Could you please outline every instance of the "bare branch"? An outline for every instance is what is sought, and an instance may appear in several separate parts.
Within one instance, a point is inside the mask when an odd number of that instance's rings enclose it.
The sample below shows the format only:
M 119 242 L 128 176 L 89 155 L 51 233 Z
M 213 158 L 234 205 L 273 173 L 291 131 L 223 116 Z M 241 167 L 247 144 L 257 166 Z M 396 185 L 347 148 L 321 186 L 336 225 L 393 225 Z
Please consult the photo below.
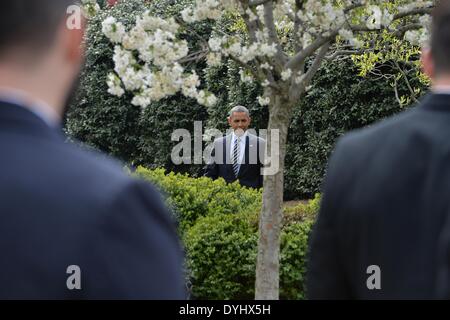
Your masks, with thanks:
M 413 15 L 426 14 L 431 14 L 433 7 L 428 7 L 430 8 L 422 8 L 412 9 L 408 11 L 402 12 L 395 15 L 394 14 L 393 20 L 397 20 L 405 17 Z
M 406 32 L 410 30 L 415 30 L 420 29 L 424 26 L 418 23 L 413 23 L 408 25 L 399 27 L 395 33 L 393 34 L 398 38 L 402 38 Z
M 294 22 L 295 22 L 295 21 L 297 17 L 297 15 L 291 12 L 287 12 L 287 15 L 290 20 Z
M 384 28 L 376 29 L 371 29 L 369 28 L 365 25 L 350 25 L 350 29 L 353 31 L 362 32 L 376 32 Z
M 357 54 L 361 54 L 364 52 L 361 50 L 337 50 L 332 54 L 328 56 L 325 57 L 326 60 L 333 60 L 338 57 L 341 56 L 348 56 Z
M 400 72 L 405 80 L 406 83 L 409 90 L 411 94 L 412 99 L 417 103 L 419 101 L 416 98 L 415 93 L 411 86 L 406 74 L 397 61 L 394 61 L 394 63 L 396 67 Z
M 277 91 L 280 91 L 280 87 L 277 85 L 271 72 L 269 71 L 264 72 L 260 67 L 256 68 L 256 70 L 251 66 L 240 61 L 239 58 L 232 55 L 229 55 L 230 60 L 231 59 L 244 69 L 249 70 L 252 75 L 255 79 L 259 79 L 260 81 L 267 80 L 269 81 L 269 87 Z
M 206 57 L 209 52 L 209 48 L 205 47 L 203 47 L 203 49 L 199 51 L 191 53 L 183 58 L 178 60 L 177 62 L 181 64 L 192 62 L 197 62 L 201 60 Z
M 307 47 L 301 51 L 299 52 L 292 58 L 290 60 L 286 65 L 286 68 L 295 69 L 304 62 L 305 59 L 311 55 L 318 49 L 328 42 L 334 39 L 338 33 L 339 29 L 335 29 L 335 30 L 331 32 L 329 36 L 325 37 L 322 37 L 317 39 Z
M 282 50 L 278 36 L 276 30 L 274 22 L 273 9 L 273 2 L 269 1 L 264 4 L 264 23 L 268 30 L 269 38 L 270 42 L 276 44 L 277 50 L 275 57 L 276 64 L 279 70 L 281 70 L 284 64 L 286 59 L 285 55 Z
M 252 7 L 265 4 L 268 2 L 272 2 L 274 0 L 251 0 L 253 1 L 249 1 L 249 6 Z
M 430 8 L 426 8 L 412 9 L 395 15 L 394 14 L 393 21 L 401 19 L 409 16 L 416 15 L 425 14 L 429 14 L 432 12 L 433 8 L 431 7 Z M 373 32 L 385 29 L 388 28 L 385 26 L 381 26 L 381 28 L 377 29 L 370 29 L 365 25 L 350 25 L 351 30 L 359 32 Z M 405 32 L 407 31 L 406 29 Z
M 309 86 L 309 84 L 321 65 L 324 59 L 326 54 L 331 46 L 331 42 L 326 42 L 320 49 L 312 64 L 305 75 L 304 82 L 305 87 Z
M 398 102 L 400 107 L 403 107 L 403 105 L 400 99 L 398 91 L 398 85 L 397 80 L 398 79 L 394 78 L 394 89 L 395 97 L 397 101 Z
M 257 42 L 256 33 L 257 28 L 258 30 L 258 26 L 256 21 L 250 21 L 250 19 L 249 15 L 245 12 L 242 16 L 243 19 L 246 25 L 250 40 L 251 43 Z
M 295 51 L 298 52 L 301 50 L 302 50 L 302 45 L 300 39 L 298 39 L 298 34 L 300 29 L 300 25 L 301 27 L 303 23 L 302 21 L 297 14 L 295 14 L 294 21 L 294 29 L 293 37 L 295 45 Z M 295 3 L 295 11 L 297 12 L 303 8 L 303 2 L 299 0 L 296 0 Z
M 356 3 L 355 3 L 351 5 L 344 9 L 344 13 L 346 14 L 352 10 L 357 8 L 360 7 L 364 6 L 364 4 L 360 2 Z

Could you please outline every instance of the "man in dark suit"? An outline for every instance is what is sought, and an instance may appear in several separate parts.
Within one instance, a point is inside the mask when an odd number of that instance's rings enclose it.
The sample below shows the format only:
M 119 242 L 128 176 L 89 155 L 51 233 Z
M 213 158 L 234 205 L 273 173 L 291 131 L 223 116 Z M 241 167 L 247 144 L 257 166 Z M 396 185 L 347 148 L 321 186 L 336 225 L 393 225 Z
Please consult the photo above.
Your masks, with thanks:
M 124 174 L 119 164 L 96 153 L 84 151 L 74 145 L 66 143 L 61 133 L 60 125 L 68 92 L 78 75 L 82 59 L 83 29 L 69 30 L 66 26 L 66 11 L 72 0 L 2 0 L 0 4 L 0 257 L 0 299 L 185 299 L 182 263 L 183 257 L 171 218 L 156 190 L 147 183 L 133 179 Z
M 236 106 L 230 112 L 228 119 L 228 123 L 232 129 L 232 133 L 225 136 L 214 141 L 211 158 L 206 168 L 205 176 L 215 179 L 222 177 L 228 183 L 238 180 L 241 185 L 252 188 L 262 188 L 263 184 L 263 177 L 262 172 L 264 160 L 265 144 L 265 140 L 248 132 L 248 128 L 251 122 L 251 120 L 248 109 L 242 106 Z
M 433 13 L 431 49 L 423 52 L 423 68 L 433 81 L 432 90 L 417 107 L 367 128 L 348 134 L 339 140 L 329 163 L 320 213 L 313 231 L 309 257 L 307 288 L 309 299 L 412 299 L 450 298 L 449 292 L 450 214 L 450 80 L 450 0 L 442 0 Z

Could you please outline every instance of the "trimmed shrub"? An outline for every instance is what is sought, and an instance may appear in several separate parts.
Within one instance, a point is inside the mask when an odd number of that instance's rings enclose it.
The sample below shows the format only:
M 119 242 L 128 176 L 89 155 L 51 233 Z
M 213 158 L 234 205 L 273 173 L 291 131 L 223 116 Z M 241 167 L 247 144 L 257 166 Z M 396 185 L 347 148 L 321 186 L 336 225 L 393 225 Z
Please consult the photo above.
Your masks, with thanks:
M 254 299 L 254 294 L 258 233 L 258 213 L 238 213 L 203 217 L 198 219 L 194 226 L 187 231 L 184 238 L 186 249 L 192 296 L 198 299 Z M 306 257 L 310 232 L 314 219 L 304 216 L 298 222 L 294 219 L 284 225 L 281 232 L 280 253 L 280 299 L 305 299 Z M 297 217 L 300 217 L 300 212 L 307 212 L 313 208 L 309 205 L 302 204 L 296 207 L 298 211 Z
M 184 239 L 187 255 L 187 266 L 190 276 L 192 298 L 200 299 L 254 299 L 254 292 L 257 246 L 257 227 L 250 221 L 255 217 L 250 214 L 240 213 L 242 214 L 227 214 L 201 217 L 192 228 L 188 230 Z
M 166 175 L 164 169 L 150 170 L 140 167 L 135 174 L 157 185 L 167 197 L 167 202 L 174 210 L 179 221 L 179 231 L 185 246 L 187 275 L 191 298 L 196 299 L 254 299 L 254 293 L 258 232 L 258 221 L 261 208 L 261 191 L 245 188 L 236 183 L 226 185 L 222 179 L 214 181 L 205 177 L 197 179 L 185 175 L 170 173 Z M 280 262 L 280 299 L 303 299 L 305 295 L 306 254 L 309 234 L 320 204 L 320 194 L 306 204 L 301 203 L 295 206 L 284 209 L 285 217 L 281 233 Z
M 242 186 L 237 182 L 227 185 L 223 179 L 212 180 L 206 177 L 196 178 L 192 178 L 185 174 L 166 173 L 164 169 L 149 170 L 139 166 L 136 172 L 137 175 L 152 182 L 159 187 L 166 196 L 169 204 L 175 213 L 179 224 L 182 235 L 186 229 L 192 226 L 199 217 L 210 216 L 222 216 L 228 214 L 235 214 L 245 212 L 257 212 L 261 206 L 262 194 L 260 190 L 250 189 Z

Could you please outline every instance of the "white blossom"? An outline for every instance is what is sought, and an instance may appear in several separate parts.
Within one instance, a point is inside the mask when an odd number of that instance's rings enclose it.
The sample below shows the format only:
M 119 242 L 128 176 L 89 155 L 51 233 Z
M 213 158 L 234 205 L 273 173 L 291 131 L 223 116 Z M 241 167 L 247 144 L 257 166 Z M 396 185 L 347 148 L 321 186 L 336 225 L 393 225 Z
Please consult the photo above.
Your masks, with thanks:
M 381 9 L 377 6 L 374 5 L 369 7 L 370 16 L 368 18 L 366 24 L 369 29 L 379 29 L 381 26 L 382 13 Z
M 239 72 L 240 78 L 242 82 L 246 82 L 249 83 L 253 82 L 254 79 L 253 78 L 249 72 L 242 69 L 240 69 Z
M 211 37 L 208 42 L 209 46 L 212 51 L 219 51 L 221 50 L 222 40 L 223 39 L 219 38 Z
M 427 30 L 425 29 L 421 29 L 417 30 L 409 30 L 405 32 L 404 39 L 409 42 L 413 45 L 421 46 L 425 44 L 428 40 L 429 36 Z
M 139 106 L 143 108 L 145 108 L 151 103 L 151 99 L 147 96 L 143 94 L 138 94 L 134 96 L 131 102 L 133 106 Z
M 83 16 L 89 19 L 93 17 L 101 10 L 99 5 L 96 0 L 81 0 L 82 7 L 81 5 L 81 7 Z
M 297 74 L 297 75 L 294 80 L 295 84 L 297 84 L 297 85 L 302 83 L 306 76 L 305 74 L 300 71 Z
M 259 96 L 257 97 L 258 103 L 262 106 L 266 106 L 270 104 L 270 98 L 268 97 L 262 98 L 264 97 Z
M 103 21 L 102 24 L 102 31 L 105 36 L 112 42 L 114 43 L 118 43 L 122 42 L 122 40 L 125 34 L 125 29 L 124 25 L 120 22 L 116 22 L 118 21 L 113 17 L 109 17 Z
M 389 12 L 387 9 L 385 9 L 381 18 L 381 25 L 385 27 L 389 26 L 392 22 L 394 18 L 394 15 L 390 13 Z
M 108 93 L 109 93 L 115 96 L 121 97 L 125 92 L 123 88 L 121 86 L 121 82 L 119 78 L 113 73 L 109 73 L 107 77 Z
M 214 106 L 217 102 L 217 98 L 211 93 L 207 93 L 206 91 L 202 90 L 198 92 L 197 100 L 199 103 L 208 107 Z
M 281 77 L 283 81 L 285 81 L 289 80 L 292 74 L 292 70 L 291 69 L 287 69 L 281 72 Z
M 260 50 L 262 54 L 268 57 L 272 57 L 276 54 L 277 50 L 277 47 L 275 43 L 270 44 L 264 43 L 260 45 Z
M 249 18 L 248 18 L 250 22 L 252 22 L 258 19 L 257 15 L 255 15 L 253 11 L 249 8 L 246 8 L 248 9 L 244 12 L 248 15 Z
M 268 63 L 266 62 L 262 64 L 261 67 L 263 69 L 271 70 L 274 68 Z
M 208 66 L 214 67 L 215 66 L 219 66 L 222 62 L 222 56 L 220 53 L 216 53 L 212 52 L 207 55 L 207 62 Z

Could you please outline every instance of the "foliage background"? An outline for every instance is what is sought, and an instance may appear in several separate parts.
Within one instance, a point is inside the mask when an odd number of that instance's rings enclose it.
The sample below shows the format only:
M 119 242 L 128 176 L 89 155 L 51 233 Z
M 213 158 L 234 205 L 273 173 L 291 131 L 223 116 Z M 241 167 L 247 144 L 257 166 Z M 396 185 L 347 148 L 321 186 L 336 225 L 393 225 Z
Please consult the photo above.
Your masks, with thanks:
M 90 23 L 87 39 L 87 55 L 86 66 L 80 78 L 80 88 L 68 114 L 66 129 L 70 136 L 116 157 L 128 164 L 145 166 L 151 168 L 163 167 L 170 171 L 188 173 L 192 176 L 202 176 L 203 165 L 174 165 L 170 158 L 172 149 L 178 142 L 171 141 L 171 134 L 175 129 L 184 128 L 193 133 L 194 121 L 203 121 L 203 129 L 216 128 L 224 132 L 227 127 L 226 117 L 230 108 L 238 104 L 248 106 L 252 116 L 252 127 L 258 130 L 267 127 L 268 110 L 257 103 L 256 98 L 263 91 L 258 84 L 241 82 L 239 74 L 239 67 L 231 60 L 219 67 L 210 68 L 205 65 L 204 60 L 192 61 L 189 67 L 200 75 L 203 85 L 219 97 L 218 105 L 208 108 L 198 105 L 195 100 L 185 98 L 180 95 L 155 102 L 146 109 L 142 111 L 130 104 L 128 95 L 118 98 L 107 93 L 106 76 L 113 66 L 111 57 L 113 48 L 101 31 L 101 21 L 107 16 L 112 15 L 127 25 L 132 24 L 137 13 L 150 9 L 157 15 L 177 15 L 192 0 L 162 0 L 145 3 L 139 0 L 130 0 L 118 3 L 114 8 L 101 11 Z M 362 127 L 408 108 L 413 101 L 402 98 L 410 94 L 405 78 L 414 89 L 418 99 L 427 88 L 418 75 L 417 63 L 402 64 L 401 60 L 410 59 L 417 62 L 413 48 L 391 43 L 385 39 L 384 47 L 380 44 L 376 52 L 353 58 L 344 58 L 324 64 L 316 76 L 306 98 L 297 106 L 289 131 L 285 178 L 285 200 L 310 198 L 319 191 L 326 167 L 327 160 L 338 137 L 350 130 Z M 223 26 L 215 26 L 208 22 L 195 25 L 195 29 L 183 29 L 182 34 L 193 50 L 200 50 L 200 38 L 207 38 L 211 32 L 227 29 Z M 393 62 L 400 63 L 405 71 L 405 76 L 399 75 L 393 66 Z M 379 74 L 389 74 L 396 76 L 387 79 Z M 397 99 L 394 84 L 397 90 L 397 95 L 403 99 L 401 104 Z

